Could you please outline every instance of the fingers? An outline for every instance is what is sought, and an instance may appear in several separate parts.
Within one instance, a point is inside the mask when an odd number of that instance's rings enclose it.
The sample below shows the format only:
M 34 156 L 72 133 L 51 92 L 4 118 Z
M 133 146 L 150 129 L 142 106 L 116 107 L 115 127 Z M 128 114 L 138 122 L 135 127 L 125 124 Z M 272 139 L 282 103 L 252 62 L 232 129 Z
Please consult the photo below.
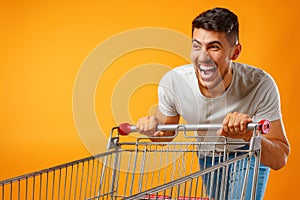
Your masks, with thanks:
M 164 137 L 165 135 L 165 133 L 161 131 L 156 131 L 158 132 L 155 132 L 153 136 L 156 137 Z
M 253 121 L 252 120 L 247 114 L 246 114 L 235 112 L 233 113 L 228 113 L 224 119 L 223 122 L 223 127 L 222 129 L 218 131 L 218 135 L 222 135 L 230 137 L 241 137 L 237 135 L 245 134 L 247 131 L 247 124 Z
M 156 128 L 158 124 L 157 119 L 153 116 L 146 116 L 139 119 L 136 125 L 137 131 L 148 136 L 153 136 L 156 131 Z
M 153 116 L 147 116 L 139 119 L 136 125 L 136 128 L 138 132 L 147 136 L 153 141 L 156 142 L 169 142 L 173 140 L 174 133 L 166 131 L 167 132 L 158 131 L 156 130 L 157 126 L 159 123 L 157 119 Z M 158 138 L 156 139 L 153 138 Z

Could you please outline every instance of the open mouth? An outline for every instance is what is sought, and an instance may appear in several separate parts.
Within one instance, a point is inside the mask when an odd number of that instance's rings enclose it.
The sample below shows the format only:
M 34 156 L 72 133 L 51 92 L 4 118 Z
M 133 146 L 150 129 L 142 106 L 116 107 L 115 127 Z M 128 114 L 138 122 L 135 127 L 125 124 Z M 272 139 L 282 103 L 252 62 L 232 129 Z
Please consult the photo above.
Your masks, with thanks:
M 203 79 L 208 79 L 213 77 L 217 70 L 217 66 L 215 65 L 200 65 L 199 68 L 200 74 Z

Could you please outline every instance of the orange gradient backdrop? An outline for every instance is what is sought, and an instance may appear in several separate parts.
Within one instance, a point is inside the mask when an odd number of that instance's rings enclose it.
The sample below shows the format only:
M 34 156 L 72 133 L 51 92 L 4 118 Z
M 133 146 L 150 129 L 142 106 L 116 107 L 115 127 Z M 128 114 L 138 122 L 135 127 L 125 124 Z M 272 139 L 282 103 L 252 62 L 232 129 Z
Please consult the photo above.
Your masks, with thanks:
M 259 0 L 245 1 L 236 0 L 176 1 L 164 0 L 144 1 L 139 0 L 125 1 L 15 1 L 0 2 L 1 41 L 0 64 L 0 131 L 1 135 L 0 146 L 0 180 L 61 164 L 91 155 L 76 128 L 72 109 L 74 85 L 82 64 L 93 50 L 104 41 L 113 36 L 132 29 L 148 27 L 159 27 L 176 31 L 187 36 L 191 35 L 191 22 L 195 16 L 204 10 L 217 6 L 229 8 L 239 16 L 240 24 L 240 37 L 243 48 L 241 56 L 238 60 L 264 69 L 272 75 L 277 83 L 281 94 L 282 110 L 287 133 L 292 149 L 287 165 L 283 169 L 271 172 L 265 199 L 293 199 L 297 192 L 300 176 L 298 171 L 300 148 L 297 143 L 300 139 L 299 133 L 300 127 L 297 121 L 300 110 L 298 102 L 298 75 L 300 71 L 298 66 L 300 25 L 299 18 L 300 8 L 297 2 L 292 0 L 280 1 L 263 1 Z M 185 59 L 165 51 L 147 49 L 128 53 L 113 61 L 99 81 L 95 95 L 95 107 L 98 121 L 107 135 L 111 127 L 116 125 L 109 100 L 116 83 L 126 72 L 144 64 L 157 63 L 172 67 L 186 63 Z M 133 122 L 140 116 L 147 115 L 156 104 L 156 84 L 148 85 L 136 89 L 128 101 L 128 111 Z M 99 141 L 100 150 L 107 141 Z

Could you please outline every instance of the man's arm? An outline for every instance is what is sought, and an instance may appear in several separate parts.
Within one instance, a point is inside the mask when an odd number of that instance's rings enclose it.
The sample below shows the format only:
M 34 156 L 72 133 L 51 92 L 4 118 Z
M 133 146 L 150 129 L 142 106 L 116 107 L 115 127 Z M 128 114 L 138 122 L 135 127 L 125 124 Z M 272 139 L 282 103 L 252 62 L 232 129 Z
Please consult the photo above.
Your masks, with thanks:
M 261 155 L 261 160 L 262 164 L 270 167 L 275 170 L 281 169 L 286 164 L 288 156 L 290 152 L 290 147 L 284 128 L 283 124 L 281 120 L 276 120 L 271 122 L 271 128 L 269 133 L 262 136 L 261 145 L 262 154 Z M 246 127 L 247 123 L 252 122 L 252 120 L 248 115 L 240 113 L 234 112 L 236 113 L 228 113 L 223 122 L 223 128 L 217 132 L 219 134 L 228 137 L 237 138 L 241 138 L 249 142 L 252 136 L 252 131 L 246 131 Z
M 262 137 L 261 144 L 262 152 L 261 157 L 262 155 L 261 160 L 262 164 L 263 164 L 270 167 L 275 170 L 279 170 L 280 169 L 284 166 L 286 165 L 288 156 L 290 152 L 290 146 L 287 138 L 286 135 L 283 124 L 281 120 L 276 120 L 272 122 L 271 123 L 271 128 L 270 132 Z

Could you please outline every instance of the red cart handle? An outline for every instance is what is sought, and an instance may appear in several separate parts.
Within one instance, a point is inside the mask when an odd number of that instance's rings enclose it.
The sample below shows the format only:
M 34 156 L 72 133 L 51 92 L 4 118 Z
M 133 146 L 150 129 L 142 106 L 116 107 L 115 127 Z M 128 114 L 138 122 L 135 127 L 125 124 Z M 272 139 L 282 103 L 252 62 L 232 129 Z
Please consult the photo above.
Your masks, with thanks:
M 271 122 L 268 120 L 262 120 L 258 122 L 258 127 L 256 128 L 260 131 L 262 132 L 260 133 L 266 134 L 270 132 L 271 126 Z
M 207 130 L 216 131 L 222 128 L 224 126 L 221 124 L 186 124 L 182 125 L 176 124 L 167 124 L 163 125 L 158 125 L 156 130 L 159 131 L 173 131 L 177 130 L 184 131 L 203 131 Z M 247 130 L 252 130 L 256 129 L 262 133 L 265 134 L 269 133 L 271 126 L 271 122 L 267 120 L 262 120 L 257 123 L 248 123 L 247 126 Z M 131 133 L 131 132 L 135 132 L 137 131 L 136 126 L 132 125 L 128 123 L 123 123 L 119 125 L 118 130 L 119 134 L 122 135 L 127 135 Z

